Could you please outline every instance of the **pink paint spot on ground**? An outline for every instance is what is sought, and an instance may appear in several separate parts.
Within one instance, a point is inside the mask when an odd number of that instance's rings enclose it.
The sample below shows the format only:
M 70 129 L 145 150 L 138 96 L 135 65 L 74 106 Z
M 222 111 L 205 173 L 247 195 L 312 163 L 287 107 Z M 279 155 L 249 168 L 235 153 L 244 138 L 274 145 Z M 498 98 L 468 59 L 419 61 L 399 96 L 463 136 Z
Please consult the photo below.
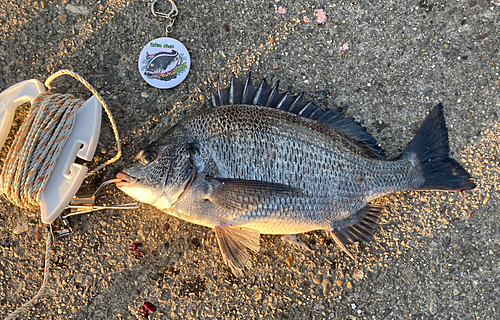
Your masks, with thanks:
M 338 51 L 340 52 L 343 51 L 349 50 L 349 44 L 347 43 L 345 43 L 341 46 L 343 47 L 340 47 Z
M 277 13 L 280 14 L 286 14 L 287 11 L 286 8 L 285 8 L 281 6 L 279 6 L 277 10 Z
M 325 42 L 330 45 L 332 44 L 332 40 L 328 41 Z
M 318 24 L 322 24 L 326 22 L 327 19 L 326 14 L 323 10 L 324 9 L 316 9 L 316 13 L 317 21 Z
M 310 19 L 306 16 L 304 16 L 303 21 L 306 23 L 310 23 Z

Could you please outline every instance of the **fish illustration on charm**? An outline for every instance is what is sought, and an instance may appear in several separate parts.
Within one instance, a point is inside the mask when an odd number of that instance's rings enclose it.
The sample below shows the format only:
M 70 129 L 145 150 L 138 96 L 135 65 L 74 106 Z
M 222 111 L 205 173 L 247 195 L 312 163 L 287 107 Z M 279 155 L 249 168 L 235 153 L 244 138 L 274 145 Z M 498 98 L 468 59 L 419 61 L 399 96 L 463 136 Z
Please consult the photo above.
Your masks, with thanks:
M 167 19 L 168 23 L 166 30 L 166 37 L 157 38 L 149 42 L 142 50 L 138 60 L 138 65 L 140 73 L 144 80 L 149 84 L 157 88 L 164 89 L 173 88 L 185 80 L 189 72 L 190 66 L 190 56 L 188 51 L 184 45 L 178 40 L 168 37 L 172 30 L 173 25 L 178 14 L 178 10 L 174 2 L 170 0 L 172 7 L 169 13 L 164 13 L 155 11 L 155 5 L 158 0 L 154 0 L 151 5 L 151 11 L 155 17 L 161 17 Z

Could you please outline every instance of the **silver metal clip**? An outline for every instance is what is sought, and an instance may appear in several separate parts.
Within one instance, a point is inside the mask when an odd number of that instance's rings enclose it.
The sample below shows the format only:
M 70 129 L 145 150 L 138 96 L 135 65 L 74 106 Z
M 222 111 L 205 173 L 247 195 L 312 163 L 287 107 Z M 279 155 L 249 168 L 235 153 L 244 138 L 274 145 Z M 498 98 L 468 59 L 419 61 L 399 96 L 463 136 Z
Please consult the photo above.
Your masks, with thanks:
M 112 183 L 117 182 L 122 180 L 120 179 L 111 179 L 101 184 L 92 196 L 78 196 L 74 197 L 72 201 L 66 208 L 71 212 L 63 216 L 60 218 L 64 219 L 70 216 L 82 214 L 101 210 L 108 209 L 115 209 L 120 210 L 135 209 L 140 208 L 142 204 L 138 201 L 133 203 L 112 205 L 113 206 L 103 206 L 95 205 L 95 201 L 97 193 L 104 187 Z
M 151 9 L 152 13 L 155 17 L 161 17 L 167 19 L 168 23 L 166 27 L 166 34 L 167 38 L 168 36 L 171 32 L 177 15 L 178 15 L 178 10 L 176 5 L 173 0 L 169 0 L 172 6 L 171 10 L 169 13 L 165 13 L 157 11 L 155 11 L 155 5 L 157 1 L 158 0 L 154 0 L 151 5 Z
M 60 217 L 60 218 L 62 222 L 62 226 L 60 226 L 60 229 L 54 230 L 53 231 L 53 235 L 55 232 L 55 239 L 59 239 L 73 233 L 73 231 L 69 224 L 68 220 Z

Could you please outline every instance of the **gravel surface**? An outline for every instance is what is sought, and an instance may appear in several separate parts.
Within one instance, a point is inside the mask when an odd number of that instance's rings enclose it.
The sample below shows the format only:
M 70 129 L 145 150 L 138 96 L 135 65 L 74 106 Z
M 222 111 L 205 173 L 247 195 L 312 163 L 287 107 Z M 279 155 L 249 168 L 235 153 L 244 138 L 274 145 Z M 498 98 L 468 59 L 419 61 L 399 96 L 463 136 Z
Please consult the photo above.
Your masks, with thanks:
M 342 110 L 359 120 L 375 137 L 391 157 L 397 157 L 411 139 L 431 107 L 442 101 L 449 129 L 452 155 L 469 170 L 479 186 L 475 190 L 461 193 L 429 192 L 400 193 L 378 200 L 387 206 L 383 226 L 372 242 L 351 247 L 358 259 L 353 261 L 321 231 L 300 235 L 317 253 L 284 244 L 279 236 L 261 236 L 261 252 L 252 255 L 252 265 L 242 278 L 235 278 L 223 262 L 212 230 L 175 219 L 147 205 L 138 210 L 101 212 L 69 218 L 74 233 L 58 240 L 52 250 L 52 267 L 48 287 L 40 300 L 20 315 L 19 319 L 139 319 L 145 301 L 154 304 L 158 310 L 150 312 L 149 319 L 500 319 L 500 265 L 499 208 L 500 168 L 499 69 L 500 1 L 494 0 L 311 1 L 191 0 L 177 1 L 179 14 L 171 36 L 183 42 L 190 52 L 193 63 L 188 78 L 175 89 L 157 90 L 143 81 L 137 69 L 137 58 L 145 43 L 164 35 L 165 20 L 153 18 L 146 0 L 124 0 L 0 0 L 0 90 L 27 79 L 45 80 L 50 74 L 64 68 L 72 69 L 93 84 L 109 103 L 125 146 L 123 159 L 85 182 L 80 193 L 90 193 L 102 182 L 112 178 L 145 145 L 178 120 L 205 106 L 217 75 L 225 82 L 234 74 L 243 79 L 250 70 L 254 80 L 280 81 L 281 90 L 292 89 L 321 105 Z M 17 208 L 2 198 L 0 205 L 0 319 L 31 298 L 40 287 L 43 276 L 44 241 L 36 242 L 39 213 Z M 95 159 L 98 164 L 116 154 L 109 123 L 103 116 L 103 129 Z M 88 99 L 87 89 L 68 77 L 54 81 L 56 90 Z M 103 203 L 126 203 L 132 200 L 112 186 L 98 200 Z M 167 1 L 157 3 L 166 10 Z

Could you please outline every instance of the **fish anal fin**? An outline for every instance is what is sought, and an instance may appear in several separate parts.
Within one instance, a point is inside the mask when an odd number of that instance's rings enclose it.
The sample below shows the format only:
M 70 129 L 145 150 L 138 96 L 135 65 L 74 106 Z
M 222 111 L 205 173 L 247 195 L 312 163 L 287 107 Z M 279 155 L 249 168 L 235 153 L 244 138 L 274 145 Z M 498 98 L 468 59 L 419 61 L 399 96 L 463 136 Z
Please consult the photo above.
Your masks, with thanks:
M 217 225 L 215 228 L 215 232 L 221 252 L 225 262 L 229 265 L 235 275 L 240 276 L 242 275 L 242 270 L 249 262 L 250 257 L 247 248 L 253 251 L 259 251 L 259 246 L 260 234 L 258 230 L 243 227 L 222 225 Z
M 347 249 L 347 245 L 351 244 L 358 241 L 368 242 L 372 238 L 374 233 L 378 227 L 381 215 L 383 214 L 385 207 L 376 205 L 368 204 L 357 212 L 354 216 L 347 220 L 337 222 L 329 233 L 342 250 L 352 258 L 356 260 L 353 254 Z
M 273 197 L 279 196 L 286 197 L 294 197 L 303 195 L 300 189 L 294 188 L 287 185 L 262 181 L 247 180 L 241 179 L 219 178 L 205 177 L 210 184 L 211 189 L 207 199 L 219 206 L 231 212 L 238 211 L 248 212 L 256 209 Z
M 355 256 L 350 252 L 346 246 L 346 245 L 350 243 L 350 241 L 348 240 L 339 233 L 339 231 L 334 229 L 335 230 L 330 231 L 329 234 L 346 254 L 350 256 L 353 260 L 356 260 Z

